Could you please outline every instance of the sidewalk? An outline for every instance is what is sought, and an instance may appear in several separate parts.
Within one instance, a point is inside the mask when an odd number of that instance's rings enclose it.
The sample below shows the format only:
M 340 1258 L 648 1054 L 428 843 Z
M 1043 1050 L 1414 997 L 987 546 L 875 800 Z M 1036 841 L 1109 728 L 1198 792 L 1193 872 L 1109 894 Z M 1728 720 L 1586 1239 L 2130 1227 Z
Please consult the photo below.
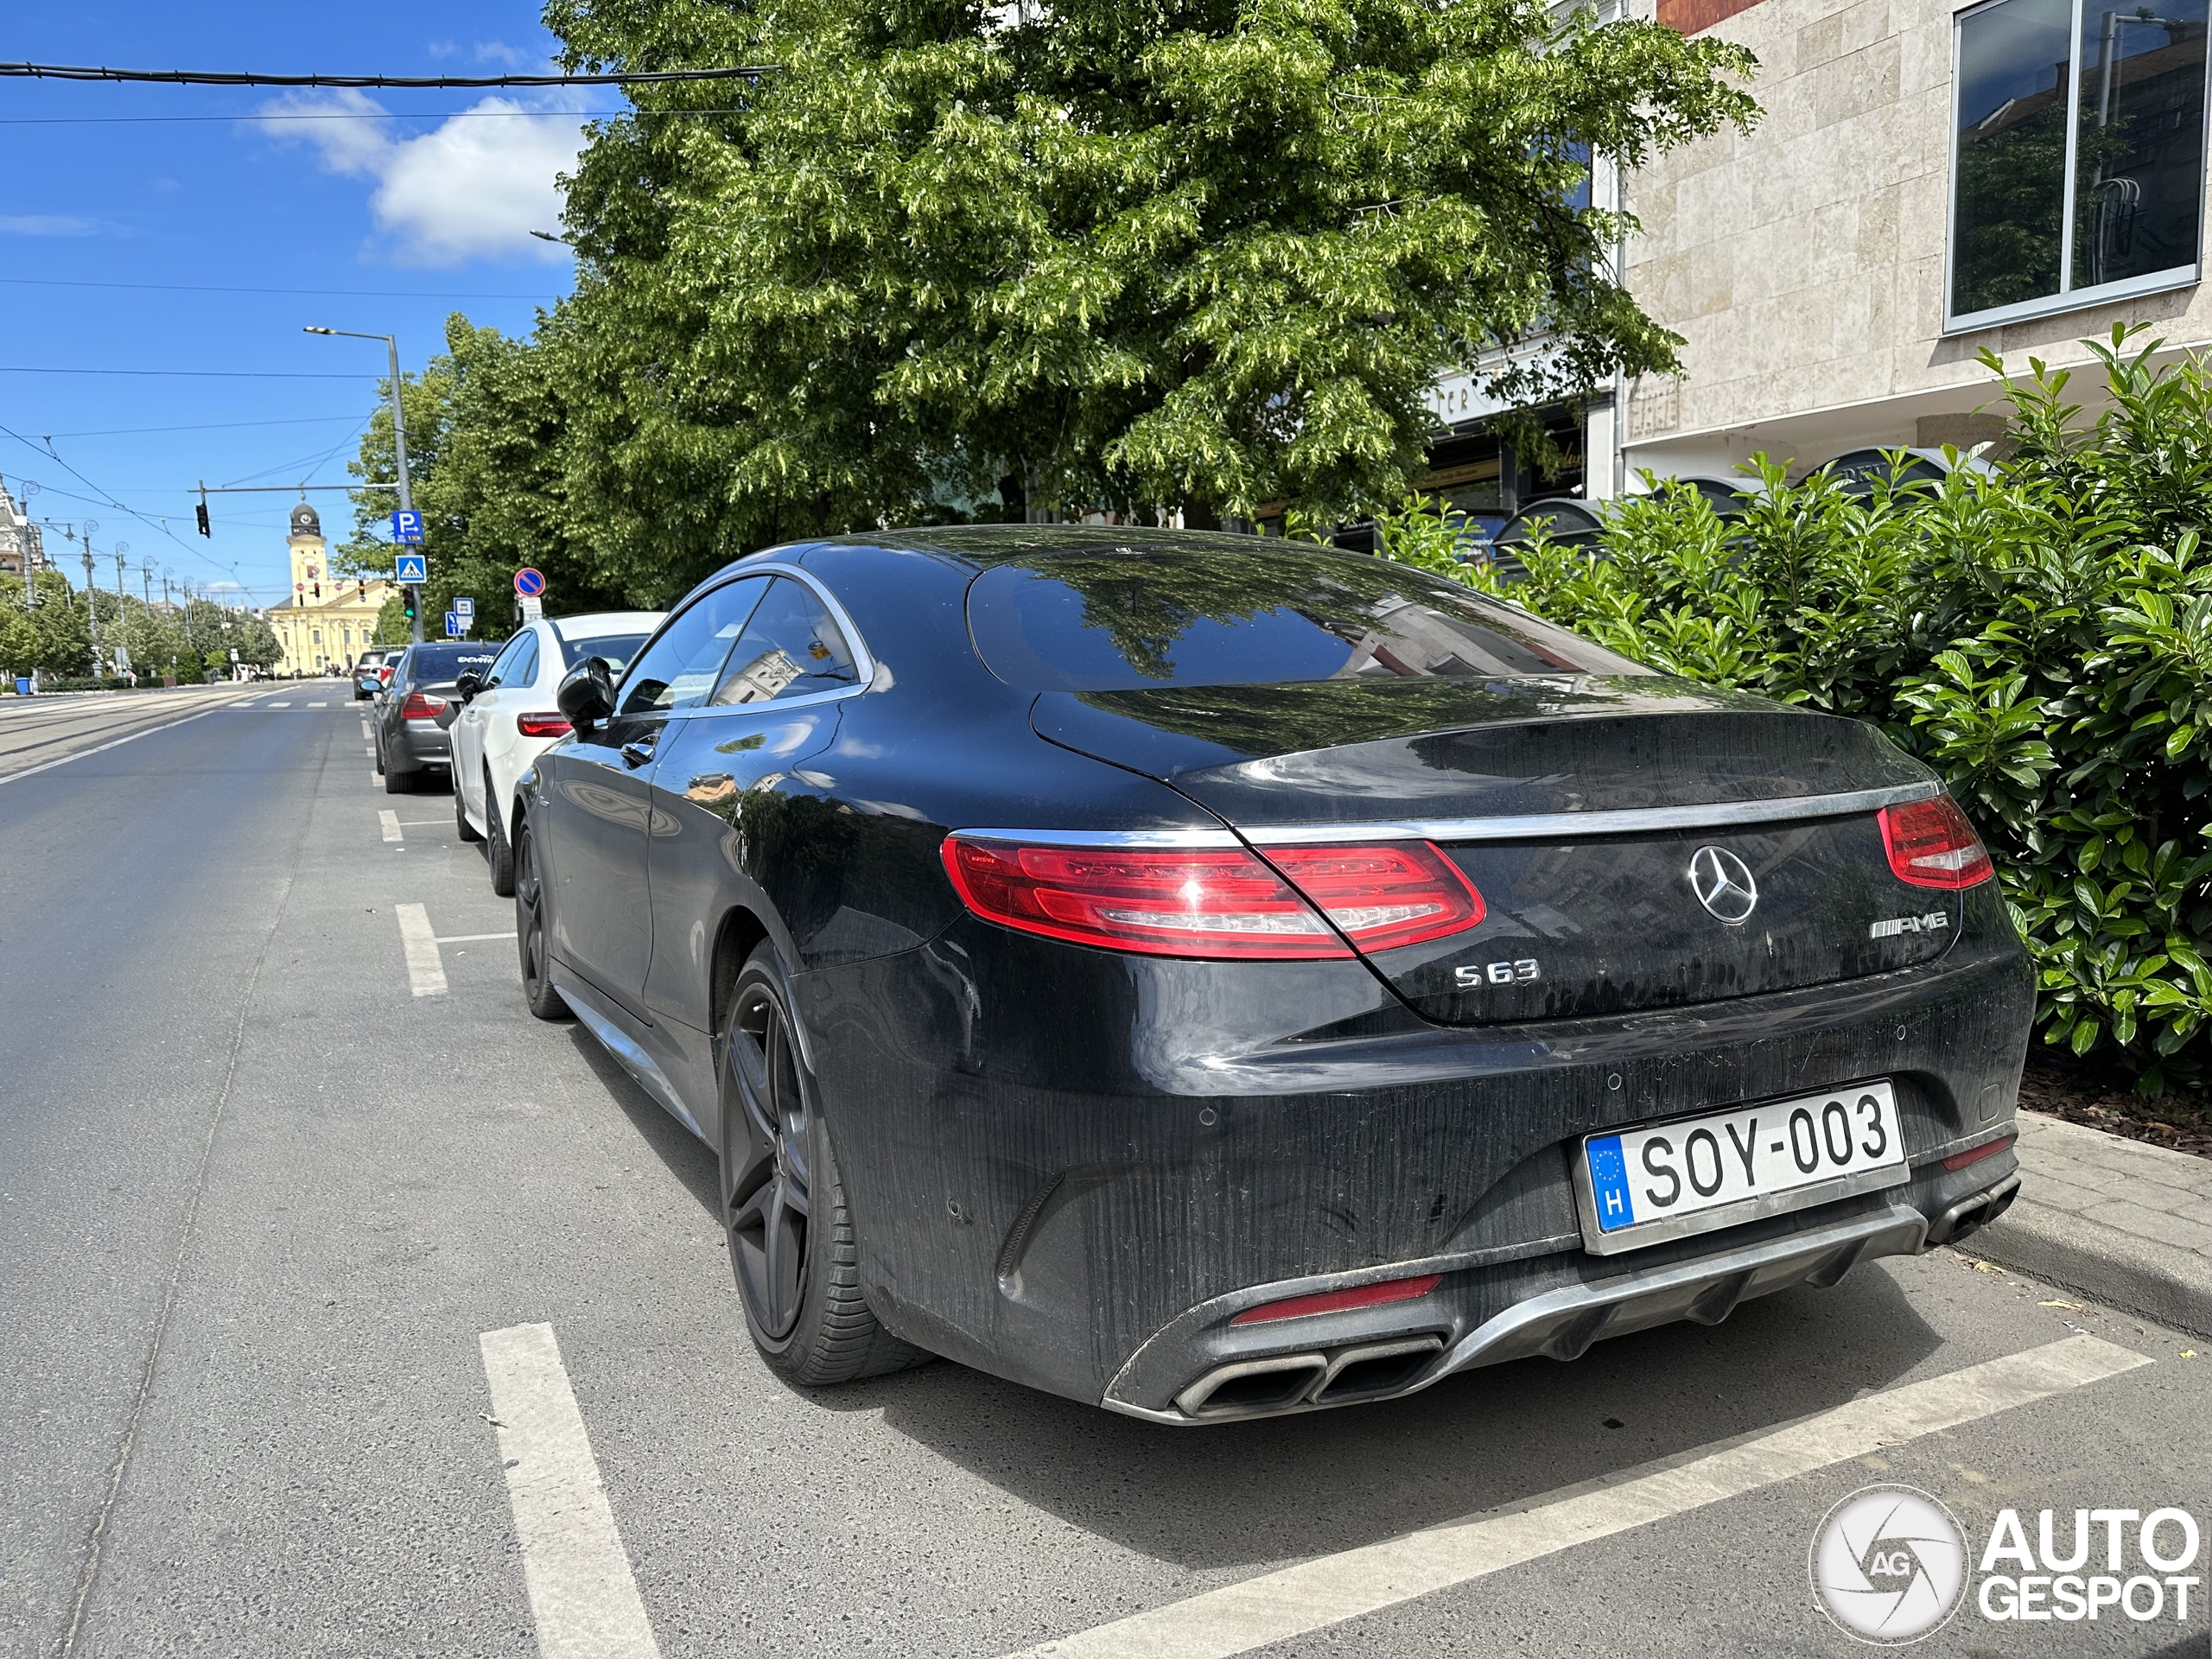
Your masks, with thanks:
M 2196 1333 L 2212 1335 L 2212 1160 L 2150 1146 L 2024 1109 L 2018 1115 L 2022 1194 L 2002 1218 L 1963 1242 L 1963 1249 L 2107 1304 Z

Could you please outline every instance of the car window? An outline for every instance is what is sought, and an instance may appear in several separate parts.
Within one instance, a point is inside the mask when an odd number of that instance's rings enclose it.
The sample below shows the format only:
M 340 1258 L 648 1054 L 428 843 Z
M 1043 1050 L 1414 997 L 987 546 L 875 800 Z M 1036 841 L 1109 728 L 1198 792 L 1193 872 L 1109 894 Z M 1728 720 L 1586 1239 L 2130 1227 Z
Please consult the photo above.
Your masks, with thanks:
M 1027 690 L 1077 691 L 1365 679 L 1649 674 L 1651 670 L 1460 585 L 1387 560 L 1253 539 L 1249 546 L 1185 547 L 1160 556 L 1119 550 L 1039 558 L 1032 566 L 1001 565 L 983 572 L 969 588 L 969 619 L 977 652 L 998 677 Z
M 710 700 L 715 706 L 734 706 L 788 699 L 859 683 L 855 657 L 843 634 L 816 594 L 802 582 L 780 576 L 775 579 L 730 654 L 728 667 Z
M 648 636 L 641 632 L 577 639 L 563 638 L 561 643 L 567 667 L 572 668 L 588 658 L 596 656 L 606 661 L 612 673 L 620 675 Z
M 515 671 L 534 635 L 525 630 L 509 641 L 485 677 L 485 689 L 488 690 L 504 683 L 513 683 L 519 677 Z
M 541 648 L 539 636 L 533 630 L 524 636 L 521 653 L 517 658 L 508 677 L 502 683 L 526 687 L 535 683 L 538 672 Z
M 481 674 L 498 655 L 489 646 L 463 643 L 446 644 L 421 645 L 410 649 L 400 677 L 410 684 L 453 681 L 461 672 L 473 671 Z
M 625 715 L 663 712 L 702 702 L 715 683 L 731 649 L 769 583 L 769 577 L 744 578 L 712 589 L 675 616 L 632 666 L 621 682 L 619 711 Z

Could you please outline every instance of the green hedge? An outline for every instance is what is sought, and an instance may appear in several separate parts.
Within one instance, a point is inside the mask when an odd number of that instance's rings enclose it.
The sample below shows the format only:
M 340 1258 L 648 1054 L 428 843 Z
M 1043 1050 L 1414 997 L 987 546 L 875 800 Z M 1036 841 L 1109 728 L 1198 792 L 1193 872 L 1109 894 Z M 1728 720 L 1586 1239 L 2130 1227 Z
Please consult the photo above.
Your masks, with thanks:
M 1531 545 L 1527 581 L 1502 585 L 1489 569 L 1462 566 L 1467 579 L 1658 668 L 1874 721 L 1943 774 L 1991 845 L 2005 892 L 2040 976 L 2037 1021 L 2045 1042 L 2119 1065 L 2148 1093 L 2212 1072 L 2212 906 L 2206 883 L 2212 868 L 2212 554 L 2199 539 L 2212 514 L 2212 365 L 2196 355 L 2154 366 L 2160 346 L 2117 327 L 2108 342 L 2092 342 L 2107 383 L 2094 416 L 2066 401 L 2068 375 L 2034 363 L 2031 380 L 2005 389 L 2012 453 L 1995 475 L 1962 467 L 1946 480 L 1853 497 L 1824 473 L 1790 486 L 1780 464 L 1756 458 L 1757 497 L 1743 520 L 1723 523 L 1694 490 L 1669 488 L 1608 508 L 1602 553 Z M 1433 512 L 1407 512 L 1385 521 L 1385 550 L 1433 567 L 1448 563 L 1448 537 Z

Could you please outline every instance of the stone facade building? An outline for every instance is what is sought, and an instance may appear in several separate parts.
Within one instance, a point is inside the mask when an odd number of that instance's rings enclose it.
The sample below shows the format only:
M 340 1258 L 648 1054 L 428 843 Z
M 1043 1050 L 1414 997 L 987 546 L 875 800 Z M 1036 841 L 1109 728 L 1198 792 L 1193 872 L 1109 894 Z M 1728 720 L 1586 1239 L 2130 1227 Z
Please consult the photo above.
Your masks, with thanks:
M 1580 411 L 1559 411 L 1573 467 L 1516 490 L 1510 456 L 1462 502 L 1494 523 L 1535 488 L 1602 498 L 1639 486 L 1638 474 L 1729 476 L 1756 451 L 1790 461 L 1793 477 L 1853 448 L 1977 444 L 1999 434 L 1998 385 L 1979 356 L 1993 352 L 2010 377 L 2025 376 L 2031 359 L 2077 370 L 2067 396 L 2094 404 L 2100 377 L 2083 340 L 2139 321 L 2171 353 L 2212 344 L 2212 296 L 2200 284 L 2205 194 L 2206 0 L 1624 0 L 1630 14 L 1742 44 L 1761 66 L 1751 90 L 1765 113 L 1751 133 L 1716 133 L 1619 181 L 1598 170 L 1596 199 L 1625 206 L 1642 227 L 1622 251 L 1628 287 L 1649 315 L 1684 337 L 1682 374 L 1604 389 Z M 1464 378 L 1438 385 L 1433 406 L 1459 433 L 1435 448 L 1433 487 L 1454 494 L 1454 466 L 1481 465 L 1478 422 L 1494 410 Z
M 41 525 L 29 520 L 24 507 L 0 486 L 0 575 L 22 577 L 28 569 L 34 570 L 45 566 Z
M 315 510 L 303 500 L 291 510 L 288 541 L 293 581 L 292 600 L 264 613 L 283 652 L 276 670 L 282 676 L 312 675 L 349 665 L 375 640 L 378 614 L 395 589 L 383 579 L 339 578 L 329 568 L 327 545 Z

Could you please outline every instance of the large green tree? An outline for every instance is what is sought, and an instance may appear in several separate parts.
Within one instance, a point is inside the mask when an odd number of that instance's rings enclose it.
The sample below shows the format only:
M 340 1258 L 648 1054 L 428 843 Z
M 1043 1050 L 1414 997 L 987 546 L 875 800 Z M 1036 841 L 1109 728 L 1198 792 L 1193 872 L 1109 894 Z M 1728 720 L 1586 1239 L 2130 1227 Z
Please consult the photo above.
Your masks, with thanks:
M 977 4 L 785 0 L 746 10 L 705 0 L 554 0 L 546 15 L 576 66 L 652 67 L 749 61 L 780 66 L 753 88 L 714 82 L 645 92 L 645 108 L 597 130 L 569 196 L 582 282 L 551 332 L 571 370 L 569 475 L 576 507 L 613 567 L 696 572 L 772 537 L 971 512 L 1006 478 L 1034 505 L 1181 510 L 1196 523 L 1285 499 L 1330 514 L 1395 499 L 1433 430 L 1423 397 L 1439 372 L 1477 366 L 1516 401 L 1574 394 L 1612 375 L 1672 368 L 1675 344 L 1611 278 L 1605 256 L 1621 224 L 1585 203 L 1590 158 L 1626 165 L 1756 113 L 1733 79 L 1753 67 L 1741 50 L 1638 22 L 1560 21 L 1535 0 L 1169 0 L 1149 6 L 1070 0 L 1019 24 Z M 1533 356 L 1503 350 L 1541 334 L 1553 344 Z

